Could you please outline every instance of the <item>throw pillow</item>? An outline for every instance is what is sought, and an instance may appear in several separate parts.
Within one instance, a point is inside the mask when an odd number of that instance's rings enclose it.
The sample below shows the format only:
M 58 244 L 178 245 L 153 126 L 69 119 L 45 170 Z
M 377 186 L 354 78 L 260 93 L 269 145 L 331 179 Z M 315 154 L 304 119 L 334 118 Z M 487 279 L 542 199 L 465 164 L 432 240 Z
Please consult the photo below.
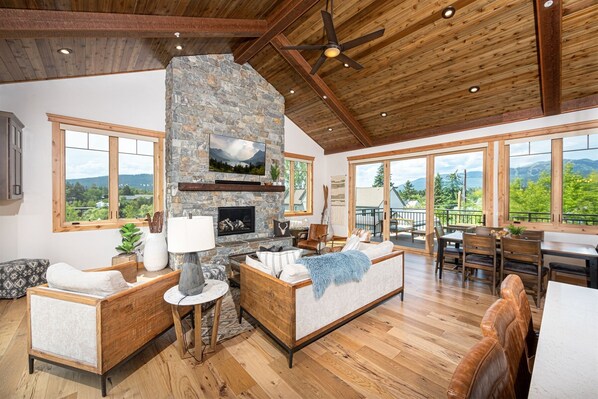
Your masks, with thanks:
M 274 236 L 277 237 L 289 237 L 291 236 L 290 225 L 290 221 L 282 221 L 274 220 Z
M 376 258 L 384 256 L 390 254 L 394 248 L 394 244 L 390 241 L 385 241 L 378 244 L 366 244 L 363 246 L 367 245 L 367 248 L 363 249 L 362 252 L 367 255 L 370 260 Z
M 48 268 L 46 275 L 49 287 L 52 288 L 105 297 L 127 289 L 129 288 L 120 271 L 85 272 L 65 263 L 57 263 Z
M 300 264 L 288 264 L 283 267 L 283 270 L 279 278 L 283 281 L 292 284 L 307 280 L 311 278 L 310 274 L 308 270 L 304 265 Z
M 359 246 L 360 242 L 360 238 L 357 236 L 351 236 L 347 241 L 341 252 L 343 252 L 351 250 L 357 250 Z
M 294 263 L 301 257 L 302 249 L 296 249 L 298 250 L 293 250 L 281 252 L 257 252 L 256 254 L 260 260 L 266 267 L 271 268 L 271 275 L 277 277 L 281 274 L 282 270 L 285 265 Z
M 272 269 L 268 267 L 264 264 L 258 260 L 254 259 L 248 255 L 247 254 L 245 261 L 246 264 L 254 268 L 270 275 L 272 275 Z

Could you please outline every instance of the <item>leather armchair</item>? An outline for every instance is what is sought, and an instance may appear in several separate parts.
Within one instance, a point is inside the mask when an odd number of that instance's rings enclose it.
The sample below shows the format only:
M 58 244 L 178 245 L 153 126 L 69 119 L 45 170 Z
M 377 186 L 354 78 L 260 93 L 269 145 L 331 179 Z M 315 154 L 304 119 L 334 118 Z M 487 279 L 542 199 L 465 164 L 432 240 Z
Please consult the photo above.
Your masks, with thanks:
M 325 224 L 311 224 L 308 233 L 306 237 L 300 238 L 297 244 L 298 248 L 306 249 L 315 251 L 319 254 L 321 249 L 326 242 L 327 232 L 328 226 Z

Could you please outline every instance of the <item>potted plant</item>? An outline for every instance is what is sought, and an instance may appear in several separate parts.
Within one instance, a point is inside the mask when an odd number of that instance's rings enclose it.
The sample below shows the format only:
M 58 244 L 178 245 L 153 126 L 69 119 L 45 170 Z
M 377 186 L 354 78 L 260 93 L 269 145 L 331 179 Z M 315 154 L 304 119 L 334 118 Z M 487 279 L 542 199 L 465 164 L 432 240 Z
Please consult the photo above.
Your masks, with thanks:
M 277 161 L 274 161 L 270 168 L 270 173 L 272 180 L 276 185 L 278 184 L 278 180 L 280 176 L 280 172 L 281 172 Z
M 507 227 L 507 231 L 509 232 L 511 238 L 520 238 L 521 234 L 526 230 L 526 228 L 522 226 L 516 226 L 512 224 Z
M 133 223 L 124 224 L 119 231 L 121 235 L 122 239 L 121 245 L 117 246 L 115 249 L 119 252 L 118 256 L 112 258 L 112 265 L 131 261 L 137 261 L 137 254 L 136 252 L 141 243 L 140 239 L 142 234 L 139 228 Z
M 149 232 L 145 240 L 143 261 L 145 269 L 149 271 L 157 271 L 163 269 L 168 264 L 168 254 L 166 240 L 163 230 L 163 211 L 159 211 L 154 213 L 153 219 L 148 212 L 146 219 L 148 222 Z

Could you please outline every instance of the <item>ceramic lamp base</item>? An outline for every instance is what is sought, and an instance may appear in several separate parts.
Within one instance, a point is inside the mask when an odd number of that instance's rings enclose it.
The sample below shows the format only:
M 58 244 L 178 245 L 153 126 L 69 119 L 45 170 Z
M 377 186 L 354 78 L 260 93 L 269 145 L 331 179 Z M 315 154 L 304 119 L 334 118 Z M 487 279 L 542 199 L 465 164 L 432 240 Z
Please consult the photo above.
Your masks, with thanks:
M 178 288 L 182 295 L 191 296 L 201 294 L 205 285 L 205 280 L 199 258 L 196 253 L 187 253 L 184 258 L 184 262 L 181 268 L 181 271 Z

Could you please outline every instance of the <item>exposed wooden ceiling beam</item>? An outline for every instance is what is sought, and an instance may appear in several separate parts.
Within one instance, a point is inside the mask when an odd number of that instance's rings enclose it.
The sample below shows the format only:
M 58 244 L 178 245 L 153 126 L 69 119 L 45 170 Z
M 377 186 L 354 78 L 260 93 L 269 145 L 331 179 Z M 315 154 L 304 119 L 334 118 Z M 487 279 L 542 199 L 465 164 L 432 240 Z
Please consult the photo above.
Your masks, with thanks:
M 295 70 L 322 99 L 324 102 L 358 140 L 364 147 L 369 147 L 373 145 L 371 138 L 367 132 L 355 118 L 350 111 L 340 100 L 319 75 L 310 75 L 312 67 L 302 56 L 299 51 L 293 50 L 281 50 L 281 47 L 292 45 L 288 39 L 282 34 L 278 34 L 271 41 L 274 47 L 281 55 Z
M 108 13 L 9 9 L 0 9 L 0 38 L 90 37 L 123 37 L 150 38 L 175 37 L 174 32 L 179 32 L 182 37 L 262 37 L 267 29 L 267 20 L 208 18 Z
M 541 90 L 542 104 L 544 115 L 555 115 L 561 113 L 561 89 L 562 35 L 562 4 L 561 0 L 552 0 L 552 5 L 548 7 L 543 6 L 548 3 L 546 0 L 534 0 L 535 6 L 535 13 L 539 67 L 540 86 Z
M 268 27 L 265 33 L 257 39 L 244 43 L 232 51 L 236 62 L 242 64 L 246 63 L 274 38 L 277 34 L 281 33 L 290 25 L 320 0 L 286 0 L 272 13 L 266 17 Z

